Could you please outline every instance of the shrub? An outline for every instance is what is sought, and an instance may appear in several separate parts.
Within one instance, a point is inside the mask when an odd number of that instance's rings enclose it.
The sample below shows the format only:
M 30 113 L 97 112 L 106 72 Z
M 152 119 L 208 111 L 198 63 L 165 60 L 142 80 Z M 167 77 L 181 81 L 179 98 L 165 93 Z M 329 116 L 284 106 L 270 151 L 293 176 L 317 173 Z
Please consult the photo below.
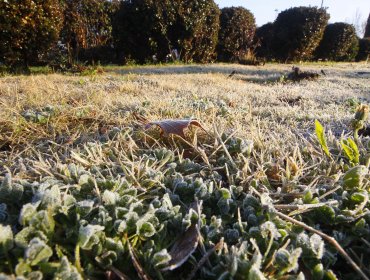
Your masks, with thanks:
M 370 37 L 370 13 L 367 20 L 367 23 L 365 29 L 364 38 Z
M 356 61 L 359 61 L 366 60 L 369 58 L 370 54 L 370 37 L 368 37 L 359 40 L 359 49 L 358 53 L 356 57 Z
M 225 8 L 221 9 L 220 24 L 219 41 L 217 51 L 218 49 L 218 58 L 222 61 L 236 61 L 245 58 L 250 51 L 254 44 L 254 37 L 256 29 L 255 19 L 252 13 L 248 10 L 242 7 L 232 7 L 230 8 Z
M 355 27 L 353 25 L 341 22 L 337 23 L 330 24 L 326 27 L 323 38 L 316 52 L 318 58 L 331 60 L 336 61 L 349 61 L 353 60 L 356 56 L 358 52 L 358 39 L 356 33 Z
M 140 63 L 144 63 L 151 60 L 154 56 L 160 61 L 164 61 L 166 57 L 173 49 L 177 49 L 182 59 L 186 62 L 196 61 L 197 62 L 206 62 L 214 59 L 219 27 L 219 9 L 213 0 L 170 1 L 170 0 L 161 1 L 145 0 L 122 1 L 114 20 L 114 31 L 115 43 L 122 56 Z
M 80 51 L 87 51 L 91 54 L 94 53 L 87 50 L 91 49 L 95 49 L 110 45 L 112 42 L 112 33 L 111 15 L 114 9 L 114 5 L 111 1 L 105 0 L 63 0 L 64 16 L 65 19 L 61 33 L 61 40 L 66 46 L 68 53 L 69 63 L 79 59 Z M 88 60 L 100 60 L 93 57 L 89 57 Z
M 270 22 L 265 24 L 258 28 L 257 28 L 256 32 L 255 41 L 256 41 L 258 46 L 256 49 L 256 56 L 259 57 L 263 58 L 270 59 L 273 57 L 272 50 L 272 45 L 271 47 L 273 36 L 273 29 L 274 25 Z
M 284 61 L 293 61 L 310 59 L 314 51 L 321 41 L 325 27 L 329 19 L 329 16 L 325 9 L 314 7 L 294 7 L 281 12 L 278 16 L 274 23 L 274 35 L 272 45 L 275 57 L 279 60 Z
M 31 61 L 35 61 L 39 55 L 45 52 L 55 43 L 58 38 L 62 22 L 63 22 L 61 9 L 58 0 L 35 0 L 31 1 L 23 0 L 8 0 L 6 1 L 0 1 L 0 60 L 14 72 L 22 71 L 20 72 L 29 71 L 28 67 Z

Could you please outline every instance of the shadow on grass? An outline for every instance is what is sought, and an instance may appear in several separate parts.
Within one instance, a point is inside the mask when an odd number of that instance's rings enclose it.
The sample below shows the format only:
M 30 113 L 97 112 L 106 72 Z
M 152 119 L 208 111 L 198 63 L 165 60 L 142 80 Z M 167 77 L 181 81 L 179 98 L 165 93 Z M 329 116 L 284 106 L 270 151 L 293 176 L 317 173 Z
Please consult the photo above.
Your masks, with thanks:
M 155 66 L 113 67 L 104 70 L 107 72 L 111 72 L 122 75 L 132 74 L 145 75 L 169 75 L 204 74 L 220 74 L 235 80 L 240 80 L 246 82 L 250 82 L 263 84 L 279 82 L 281 76 L 288 73 L 290 66 L 287 66 L 287 70 L 277 69 L 272 69 L 270 64 L 268 67 L 268 71 L 265 66 L 246 66 L 233 64 L 231 65 L 220 65 L 175 65 Z

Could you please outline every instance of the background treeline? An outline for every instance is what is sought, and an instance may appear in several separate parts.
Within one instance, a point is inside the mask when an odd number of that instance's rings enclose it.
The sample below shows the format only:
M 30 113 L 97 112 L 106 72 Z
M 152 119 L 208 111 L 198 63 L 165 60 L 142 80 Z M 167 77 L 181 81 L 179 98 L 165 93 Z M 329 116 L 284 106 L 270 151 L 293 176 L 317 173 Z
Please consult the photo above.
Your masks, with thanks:
M 285 62 L 307 60 L 325 60 L 344 61 L 363 60 L 368 58 L 370 47 L 370 16 L 367 24 L 364 38 L 358 38 L 354 26 L 346 23 L 338 23 L 328 24 L 329 16 L 326 9 L 314 7 L 294 7 L 281 12 L 273 23 L 269 23 L 257 28 L 253 14 L 247 9 L 240 7 L 224 8 L 220 10 L 213 0 L 123 0 L 0 0 L 0 62 L 12 71 L 26 71 L 30 65 L 49 65 L 56 68 L 67 69 L 78 63 L 124 64 L 129 63 L 150 63 L 176 61 L 205 63 L 215 61 L 249 63 L 258 63 L 262 61 L 272 61 Z

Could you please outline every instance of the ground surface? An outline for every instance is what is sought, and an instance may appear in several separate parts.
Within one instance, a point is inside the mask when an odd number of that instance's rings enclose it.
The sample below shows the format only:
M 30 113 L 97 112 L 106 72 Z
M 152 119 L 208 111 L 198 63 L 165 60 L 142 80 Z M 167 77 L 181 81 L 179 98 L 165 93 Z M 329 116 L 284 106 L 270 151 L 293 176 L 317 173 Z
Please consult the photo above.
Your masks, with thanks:
M 176 277 L 176 273 L 160 271 L 161 266 L 169 265 L 166 252 L 181 233 L 190 231 L 195 220 L 190 211 L 195 196 L 204 202 L 203 209 L 218 204 L 217 210 L 204 210 L 204 220 L 197 222 L 203 234 L 202 244 L 185 263 L 179 272 L 185 279 L 191 270 L 196 278 L 213 279 L 220 275 L 242 279 L 246 275 L 258 277 L 311 277 L 322 263 L 325 277 L 329 277 L 332 269 L 340 279 L 359 276 L 332 247 L 321 253 L 321 238 L 306 230 L 311 245 L 305 249 L 297 235 L 297 230 L 268 214 L 261 199 L 261 208 L 248 204 L 251 197 L 260 201 L 260 193 L 265 193 L 288 214 L 343 241 L 352 257 L 369 276 L 370 236 L 368 206 L 368 174 L 351 194 L 358 193 L 367 197 L 352 204 L 339 198 L 345 191 L 343 174 L 352 166 L 366 166 L 366 155 L 370 150 L 368 137 L 357 142 L 361 155 L 360 162 L 351 162 L 340 147 L 339 140 L 351 136 L 351 124 L 358 105 L 370 103 L 370 64 L 334 64 L 300 65 L 302 70 L 326 74 L 313 81 L 285 82 L 283 76 L 289 75 L 292 65 L 245 66 L 216 64 L 212 65 L 107 68 L 103 74 L 82 76 L 63 75 L 7 76 L 0 78 L 0 179 L 3 191 L 0 207 L 4 213 L 2 231 L 11 228 L 15 239 L 7 256 L 0 250 L 0 270 L 8 274 L 29 275 L 30 271 L 46 275 L 55 273 L 60 263 L 72 263 L 70 270 L 76 273 L 97 277 L 106 271 L 117 276 L 121 272 L 135 279 L 141 272 L 155 278 Z M 183 141 L 178 136 L 161 137 L 157 128 L 144 130 L 145 123 L 156 120 L 196 118 L 208 132 L 191 130 Z M 182 206 L 176 213 L 168 214 L 166 222 L 174 224 L 180 219 L 180 226 L 177 230 L 166 224 L 166 235 L 159 224 L 164 223 L 151 207 L 156 196 L 163 208 L 167 204 L 161 199 L 166 192 L 173 204 Z M 48 229 L 20 212 L 28 203 L 35 213 L 51 212 L 56 225 Z M 325 127 L 331 155 L 325 157 L 314 134 L 316 118 Z M 291 212 L 297 204 L 331 204 L 334 200 L 338 202 L 335 206 L 323 206 L 322 213 L 312 211 L 306 216 Z M 136 248 L 139 262 L 145 263 L 143 272 L 135 266 L 120 267 L 131 256 L 130 245 Z M 41 244 L 50 246 L 43 259 L 30 257 L 29 248 Z M 119 199 L 128 193 L 125 189 L 136 188 L 133 201 L 144 204 L 138 208 Z M 79 216 L 77 204 L 88 208 L 90 201 L 98 213 Z M 17 196 L 17 187 L 6 188 L 9 180 L 22 189 L 23 196 L 13 205 L 12 195 Z M 128 213 L 138 213 L 138 227 L 130 230 Z M 184 180 L 192 193 L 177 190 L 177 180 Z M 23 243 L 16 239 L 25 228 L 44 234 L 22 234 Z M 122 246 L 104 245 L 99 250 L 94 238 L 105 245 L 111 239 Z M 46 260 L 56 264 L 48 270 L 39 264 Z M 276 194 L 296 192 L 298 200 Z M 333 219 L 322 223 L 322 215 L 330 216 L 334 210 Z M 91 183 L 93 187 L 88 195 L 81 190 Z M 47 235 L 57 227 L 58 239 Z M 75 245 L 82 249 L 80 261 L 76 255 Z M 340 215 L 349 216 L 344 224 L 338 220 Z M 20 257 L 26 268 L 16 268 Z M 111 206 L 124 208 L 119 215 Z M 354 233 L 350 230 L 355 226 L 364 226 Z M 67 224 L 76 231 L 64 232 Z M 258 242 L 245 245 L 253 236 Z M 276 232 L 276 228 L 287 231 L 287 235 Z M 67 201 L 66 195 L 74 196 L 75 201 Z M 215 227 L 218 231 L 211 237 L 207 238 Z M 184 167 L 184 158 L 189 158 L 188 167 Z M 62 212 L 68 217 L 75 213 L 73 218 L 61 218 Z M 71 245 L 61 240 L 70 237 Z M 222 236 L 226 244 L 217 244 Z M 263 232 L 256 237 L 255 228 Z M 155 222 L 147 216 L 156 215 Z M 218 227 L 216 218 L 223 219 Z M 148 242 L 152 237 L 157 246 Z M 199 189 L 209 194 L 201 196 Z M 217 257 L 210 250 L 218 250 Z M 118 183 L 127 179 L 127 185 Z M 203 265 L 194 265 L 201 259 Z M 158 233 L 148 233 L 152 228 Z M 127 234 L 132 242 L 127 244 Z M 298 264 L 296 258 L 302 254 Z

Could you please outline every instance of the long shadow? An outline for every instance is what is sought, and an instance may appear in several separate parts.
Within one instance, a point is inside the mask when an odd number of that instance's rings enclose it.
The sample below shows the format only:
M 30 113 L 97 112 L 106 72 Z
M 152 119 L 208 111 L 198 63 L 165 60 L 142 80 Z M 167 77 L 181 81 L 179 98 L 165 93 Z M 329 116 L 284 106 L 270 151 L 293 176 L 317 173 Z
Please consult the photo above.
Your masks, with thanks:
M 212 73 L 229 74 L 233 71 L 237 71 L 237 74 L 252 75 L 271 75 L 285 72 L 286 71 L 280 69 L 268 70 L 263 66 L 246 66 L 233 64 L 231 65 L 222 65 L 222 67 L 219 65 L 177 65 L 161 66 L 123 67 L 113 68 L 106 71 L 113 72 L 119 74 L 139 74 L 143 75 L 172 74 L 205 74 Z M 290 68 L 288 65 L 286 70 L 287 72 Z M 267 66 L 270 68 L 272 66 Z
M 163 66 L 121 67 L 109 69 L 107 72 L 113 72 L 122 75 L 132 74 L 145 75 L 156 75 L 201 74 L 220 74 L 232 77 L 238 80 L 242 80 L 248 82 L 261 83 L 278 81 L 281 75 L 289 73 L 291 66 L 287 65 L 286 69 L 275 69 L 268 65 L 267 67 L 263 66 L 246 66 L 234 64 L 229 65 L 225 64 L 226 65 L 175 65 Z

